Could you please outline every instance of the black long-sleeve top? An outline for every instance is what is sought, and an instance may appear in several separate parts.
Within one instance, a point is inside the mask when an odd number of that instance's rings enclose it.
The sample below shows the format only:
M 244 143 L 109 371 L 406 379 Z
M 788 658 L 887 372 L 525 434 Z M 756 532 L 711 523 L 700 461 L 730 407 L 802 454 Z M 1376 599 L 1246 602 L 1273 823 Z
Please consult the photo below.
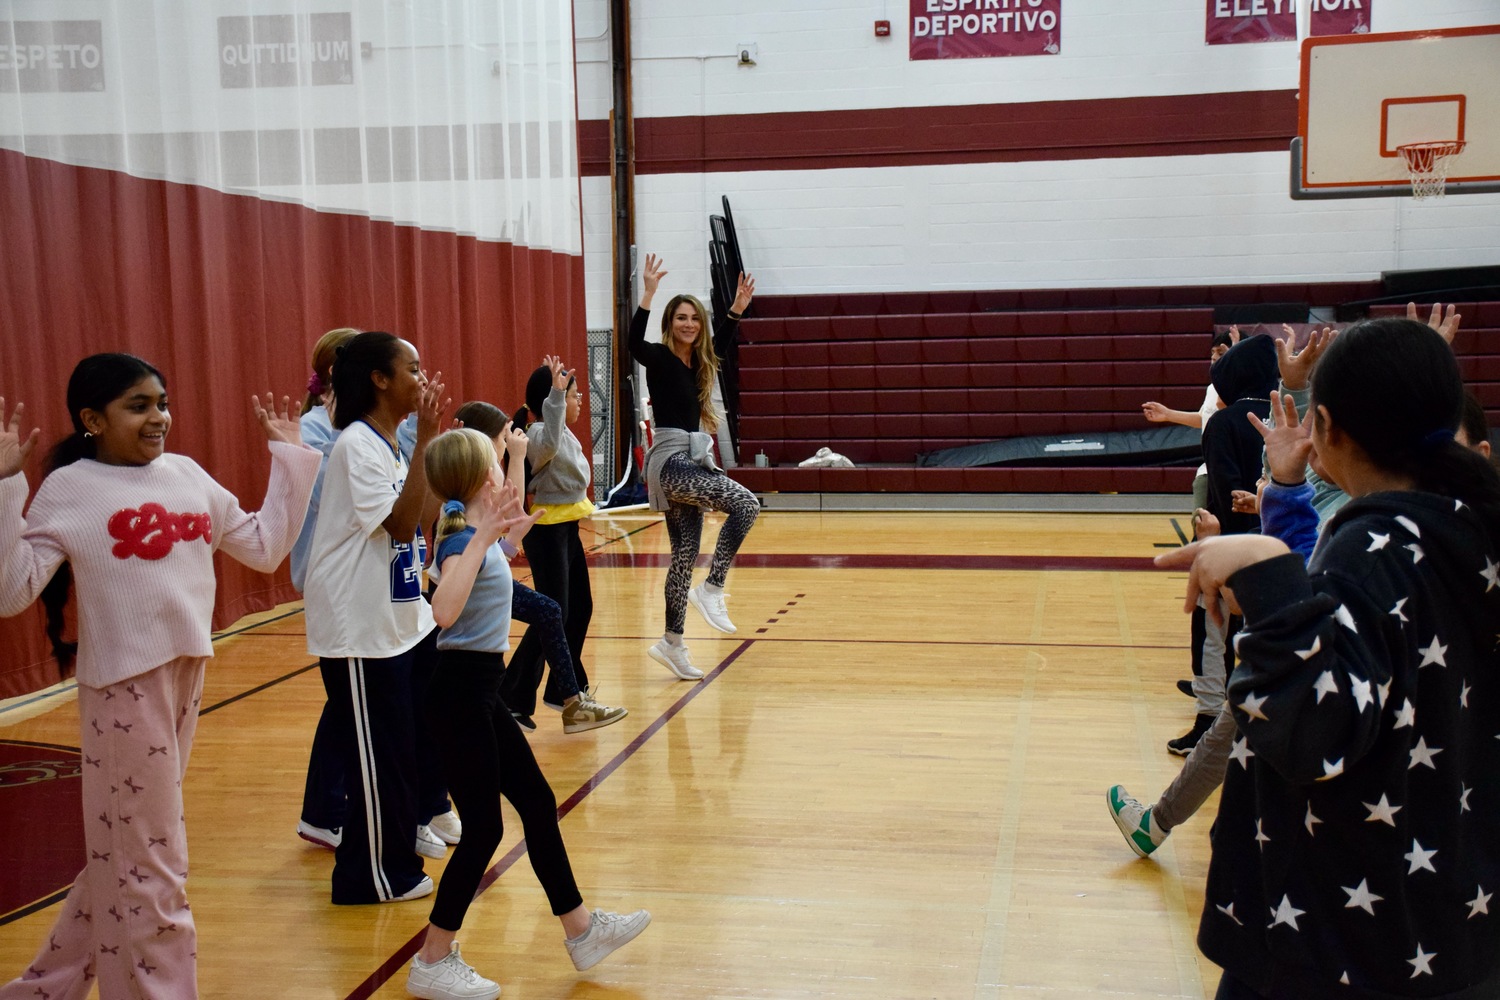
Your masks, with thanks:
M 628 343 L 631 354 L 646 370 L 648 387 L 655 424 L 659 427 L 673 427 L 696 433 L 700 428 L 702 409 L 698 394 L 698 374 L 700 363 L 694 353 L 692 366 L 684 364 L 666 344 L 649 342 L 645 340 L 650 311 L 639 307 L 632 318 Z M 713 318 L 713 343 L 717 354 L 722 357 L 727 347 L 737 335 L 739 322 L 727 316 Z

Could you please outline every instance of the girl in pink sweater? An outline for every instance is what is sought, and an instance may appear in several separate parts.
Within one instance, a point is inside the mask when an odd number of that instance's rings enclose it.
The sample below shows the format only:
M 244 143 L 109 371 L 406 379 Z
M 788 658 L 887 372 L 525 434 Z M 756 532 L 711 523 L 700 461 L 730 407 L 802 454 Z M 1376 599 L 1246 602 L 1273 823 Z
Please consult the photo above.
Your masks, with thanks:
M 47 587 L 48 632 L 64 673 L 76 662 L 87 865 L 74 882 L 47 940 L 19 979 L 0 987 L 0 1000 L 83 1000 L 98 979 L 102 997 L 196 998 L 196 936 L 185 893 L 188 862 L 181 787 L 196 727 L 206 661 L 212 656 L 213 552 L 221 550 L 254 569 L 270 572 L 284 559 L 299 530 L 320 464 L 319 452 L 303 446 L 286 398 L 251 399 L 271 452 L 272 467 L 264 510 L 252 515 L 190 458 L 164 452 L 171 422 L 164 379 L 152 365 L 127 354 L 99 354 L 81 360 L 69 380 L 66 402 L 75 432 L 56 447 L 46 476 L 23 518 L 28 487 L 22 471 L 40 436 L 36 429 L 22 439 L 20 403 L 0 431 L 0 615 L 18 615 Z M 79 639 L 75 647 L 62 641 L 61 615 L 72 579 L 77 579 Z

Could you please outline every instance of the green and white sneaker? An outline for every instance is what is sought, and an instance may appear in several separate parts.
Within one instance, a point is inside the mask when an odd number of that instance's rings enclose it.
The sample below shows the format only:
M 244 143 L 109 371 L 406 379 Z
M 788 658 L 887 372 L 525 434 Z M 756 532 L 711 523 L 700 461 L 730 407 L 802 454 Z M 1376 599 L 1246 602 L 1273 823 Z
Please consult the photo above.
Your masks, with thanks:
M 1132 850 L 1140 857 L 1147 857 L 1165 841 L 1170 832 L 1161 829 L 1152 819 L 1150 807 L 1144 806 L 1128 794 L 1122 785 L 1114 785 L 1107 792 L 1108 807 L 1113 818 Z

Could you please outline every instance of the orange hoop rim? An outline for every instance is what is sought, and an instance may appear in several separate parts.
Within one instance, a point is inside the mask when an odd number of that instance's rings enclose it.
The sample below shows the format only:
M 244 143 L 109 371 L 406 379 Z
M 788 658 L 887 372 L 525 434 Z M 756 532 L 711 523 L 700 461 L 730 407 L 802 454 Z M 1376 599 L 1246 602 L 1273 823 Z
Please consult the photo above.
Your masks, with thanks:
M 1460 154 L 1467 146 L 1466 140 L 1450 140 L 1403 144 L 1396 147 L 1410 169 L 1418 169 L 1439 159 Z

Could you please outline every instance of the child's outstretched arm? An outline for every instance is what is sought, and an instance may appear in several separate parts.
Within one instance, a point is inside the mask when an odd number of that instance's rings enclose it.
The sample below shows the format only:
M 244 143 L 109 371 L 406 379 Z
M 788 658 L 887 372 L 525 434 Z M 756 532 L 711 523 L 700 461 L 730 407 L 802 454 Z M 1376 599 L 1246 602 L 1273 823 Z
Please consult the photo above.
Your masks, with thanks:
M 279 402 L 269 393 L 263 399 L 252 396 L 253 411 L 267 438 L 272 460 L 272 466 L 264 504 L 259 513 L 246 513 L 229 491 L 220 489 L 219 509 L 214 512 L 215 542 L 228 555 L 258 571 L 271 572 L 285 559 L 301 528 L 322 462 L 321 452 L 302 444 L 299 423 L 290 413 L 290 398 L 283 396 Z
M 535 426 L 528 430 L 529 456 L 533 470 L 539 470 L 551 462 L 561 445 L 564 434 L 568 433 L 566 419 L 566 391 L 571 374 L 564 367 L 560 358 L 556 356 L 546 356 L 544 364 L 552 373 L 552 386 L 544 401 L 540 434 Z
M 515 428 L 511 421 L 507 421 L 503 427 L 501 436 L 507 460 L 506 480 L 523 496 L 525 491 L 525 465 L 529 444 L 529 440 L 524 430 Z
M 21 474 L 40 437 L 40 429 L 33 429 L 23 439 L 21 432 L 24 404 L 18 403 L 9 418 L 5 419 L 5 400 L 0 398 L 0 473 L 0 615 L 9 616 L 20 613 L 32 603 L 64 559 L 65 554 L 57 538 L 46 530 L 30 530 L 22 513 L 28 492 L 27 479 Z

